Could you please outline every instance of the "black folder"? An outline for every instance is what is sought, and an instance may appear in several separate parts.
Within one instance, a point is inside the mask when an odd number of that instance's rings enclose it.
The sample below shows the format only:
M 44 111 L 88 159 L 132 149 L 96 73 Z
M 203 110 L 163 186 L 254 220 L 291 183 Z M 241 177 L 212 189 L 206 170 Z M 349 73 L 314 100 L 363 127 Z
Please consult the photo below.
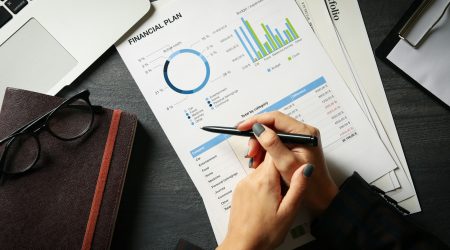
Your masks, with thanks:
M 421 44 L 426 43 L 428 35 L 430 35 L 430 31 L 434 26 L 434 25 L 429 28 L 428 32 L 424 35 L 422 40 L 418 43 L 411 43 L 406 39 L 402 37 L 402 32 L 410 26 L 414 25 L 416 20 L 426 11 L 427 6 L 430 2 L 433 3 L 433 1 L 427 0 L 417 0 L 413 2 L 413 3 L 404 14 L 375 51 L 376 56 L 388 65 L 398 72 L 405 78 L 409 81 L 413 83 L 434 98 L 440 103 L 445 106 L 449 106 L 449 100 L 440 99 L 436 91 L 432 91 L 423 86 L 425 83 L 416 81 L 413 77 L 404 72 L 401 68 L 392 62 L 387 58 L 396 45 L 399 43 L 400 39 L 404 39 L 409 44 L 414 47 L 420 48 Z M 448 9 L 444 8 L 442 14 L 450 14 Z M 450 87 L 450 82 L 443 83 Z M 420 64 L 422 61 L 417 61 L 414 63 Z M 437 19 L 435 24 L 441 19 Z M 450 61 L 447 63 L 450 64 Z M 450 43 L 449 48 L 450 50 Z

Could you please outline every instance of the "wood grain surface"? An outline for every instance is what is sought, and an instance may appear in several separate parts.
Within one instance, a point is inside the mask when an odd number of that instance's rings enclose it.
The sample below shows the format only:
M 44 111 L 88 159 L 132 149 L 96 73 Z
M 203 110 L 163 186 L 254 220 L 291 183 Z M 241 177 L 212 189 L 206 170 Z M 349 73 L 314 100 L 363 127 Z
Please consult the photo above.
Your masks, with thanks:
M 66 96 L 86 88 L 90 89 L 92 93 L 91 99 L 93 103 L 113 108 L 120 108 L 138 115 L 139 124 L 112 245 L 112 249 L 174 249 L 179 238 L 184 238 L 206 249 L 211 249 L 217 246 L 202 200 L 193 183 L 184 169 L 163 131 L 117 52 L 115 48 L 111 48 L 73 84 L 62 91 L 60 96 Z M 377 59 L 379 69 L 391 109 L 421 204 L 423 212 L 409 216 L 412 220 L 450 244 L 450 109 L 437 102 L 435 98 L 429 95 L 413 84 L 405 80 L 396 72 Z M 406 10 L 413 0 L 359 0 L 360 6 L 373 49 L 377 47 Z M 300 249 L 324 249 L 316 242 Z

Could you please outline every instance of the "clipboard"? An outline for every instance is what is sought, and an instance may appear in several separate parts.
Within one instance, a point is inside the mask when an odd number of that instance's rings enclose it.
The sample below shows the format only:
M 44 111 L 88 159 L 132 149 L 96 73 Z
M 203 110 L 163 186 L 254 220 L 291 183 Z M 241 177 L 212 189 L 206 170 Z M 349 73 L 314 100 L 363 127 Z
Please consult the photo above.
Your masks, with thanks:
M 418 86 L 448 108 L 450 108 L 450 73 L 448 69 L 450 64 L 450 45 L 446 37 L 450 38 L 450 0 L 416 0 L 409 8 L 375 51 L 376 56 L 395 70 L 408 80 Z

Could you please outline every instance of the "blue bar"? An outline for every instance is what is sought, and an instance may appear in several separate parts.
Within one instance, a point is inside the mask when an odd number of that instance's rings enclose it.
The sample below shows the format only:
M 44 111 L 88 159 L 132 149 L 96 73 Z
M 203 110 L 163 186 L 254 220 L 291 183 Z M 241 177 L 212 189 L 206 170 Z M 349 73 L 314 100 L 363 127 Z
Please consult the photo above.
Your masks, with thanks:
M 297 39 L 298 38 L 293 31 L 290 26 L 286 23 L 287 24 L 285 24 L 291 34 L 294 39 Z
M 266 56 L 266 53 L 264 52 L 264 48 L 259 45 L 256 38 L 253 34 L 248 26 L 245 21 L 243 17 L 241 17 L 241 19 L 248 32 L 253 39 L 255 43 L 259 48 L 259 49 L 264 56 Z
M 256 56 L 256 58 L 260 58 L 258 56 L 258 54 L 253 45 L 250 41 L 248 37 L 241 26 L 239 27 L 241 32 L 243 33 L 244 37 L 246 40 L 249 45 L 250 43 L 250 46 Z
M 265 43 L 264 46 L 269 53 L 270 53 L 270 50 L 269 45 L 268 47 Z
M 285 35 L 286 36 L 288 41 L 291 42 L 292 42 L 292 41 L 286 31 L 283 31 Z
M 238 38 L 242 44 L 246 51 L 253 63 L 255 61 L 247 47 L 239 34 L 236 29 L 234 30 Z
M 284 40 L 282 36 L 281 35 L 281 34 L 277 28 L 275 30 L 277 33 L 280 39 L 283 43 L 285 45 L 286 45 L 285 38 Z
M 268 107 L 262 111 L 257 114 L 264 113 L 279 110 L 284 107 L 319 87 L 326 83 L 326 79 L 322 76 L 300 89 L 296 91 L 284 98 Z M 190 152 L 193 158 L 194 158 L 202 154 L 212 148 L 228 139 L 232 135 L 221 134 L 208 141 L 202 145 L 196 148 Z
M 275 46 L 275 43 L 274 45 L 266 34 L 265 36 L 267 40 L 271 46 L 272 47 L 272 51 L 274 51 L 278 48 Z
M 279 44 L 279 43 L 274 35 L 272 31 L 268 25 L 266 25 L 266 27 L 268 30 L 273 39 L 278 46 L 278 48 L 281 48 L 282 46 L 282 44 Z

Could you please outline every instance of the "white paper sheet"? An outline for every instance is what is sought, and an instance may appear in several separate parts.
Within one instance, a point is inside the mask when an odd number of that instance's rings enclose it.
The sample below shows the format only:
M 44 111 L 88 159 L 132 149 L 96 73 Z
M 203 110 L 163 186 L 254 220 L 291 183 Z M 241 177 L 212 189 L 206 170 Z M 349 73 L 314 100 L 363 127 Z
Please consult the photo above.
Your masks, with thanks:
M 360 79 L 359 83 L 362 89 L 366 92 L 370 99 L 367 103 L 371 102 L 375 109 L 376 114 L 372 114 L 379 117 L 392 145 L 393 146 L 402 166 L 402 170 L 397 169 L 395 172 L 402 187 L 403 191 L 395 190 L 398 194 L 397 200 L 402 200 L 416 193 L 413 184 L 406 160 L 389 107 L 382 83 L 380 78 L 367 34 L 365 30 L 364 23 L 356 0 L 349 1 L 337 0 L 340 15 L 340 19 L 334 21 L 336 27 L 343 41 L 350 56 L 351 60 Z M 418 199 L 411 196 L 411 202 L 406 202 L 408 210 L 415 212 L 421 211 Z M 409 186 L 406 182 L 402 183 L 401 180 L 409 180 Z
M 317 40 L 303 16 L 299 15 L 294 0 L 227 1 L 195 0 L 190 2 L 173 1 L 166 5 L 119 45 L 118 50 L 176 151 L 186 169 L 203 198 L 218 242 L 222 241 L 226 231 L 232 192 L 235 184 L 247 174 L 248 167 L 242 165 L 227 137 L 210 134 L 198 129 L 205 125 L 230 125 L 257 113 L 272 110 L 279 110 L 318 127 L 322 132 L 322 139 L 330 169 L 335 179 L 339 182 L 356 170 L 369 182 L 374 180 L 396 167 L 393 161 Z M 252 24 L 255 35 L 265 40 L 261 22 L 283 31 L 290 28 L 285 24 L 288 17 L 296 31 L 284 37 L 285 45 L 256 62 L 257 53 L 248 53 L 242 44 L 247 44 L 240 28 L 247 28 L 241 18 Z M 286 243 L 289 247 L 301 245 L 312 238 L 306 234 L 295 239 L 291 236 L 287 236 Z M 303 217 L 295 226 L 308 224 L 302 212 Z M 239 41 L 238 32 L 244 42 Z
M 325 19 L 324 1 L 302 0 L 297 0 L 301 7 L 310 9 L 307 14 L 310 24 L 312 24 L 316 33 L 340 72 L 344 77 L 348 86 L 352 91 L 356 99 L 365 102 L 360 104 L 363 109 L 369 111 L 366 115 L 370 117 L 380 137 L 391 154 L 401 168 L 395 170 L 372 184 L 376 185 L 385 191 L 391 191 L 389 195 L 397 201 L 402 201 L 415 195 L 414 188 L 406 176 L 410 172 L 407 168 L 406 162 L 390 112 L 384 92 L 373 57 L 370 45 L 365 30 L 364 24 L 356 1 L 339 1 L 333 1 L 333 4 L 328 6 L 331 17 Z M 408 205 L 414 204 L 414 207 L 406 207 L 411 211 L 420 211 L 420 204 L 408 201 Z M 341 47 L 344 51 L 345 57 L 348 63 L 346 64 L 339 52 Z M 333 22 L 338 38 L 335 37 L 330 22 Z M 376 110 L 384 112 L 381 120 Z M 371 84 L 370 91 L 365 91 L 367 83 Z M 347 64 L 350 68 L 351 74 L 345 72 Z M 365 82 L 358 79 L 361 74 Z M 371 98 L 375 101 L 375 105 L 372 105 Z M 338 39 L 340 42 L 340 47 L 336 44 Z M 403 181 L 403 186 L 399 183 L 399 179 Z M 348 39 L 341 39 L 346 36 Z M 359 67 L 354 67 L 355 63 Z M 398 174 L 399 178 L 395 178 Z M 391 190 L 401 188 L 398 190 Z
M 401 164 L 377 115 L 373 118 L 371 114 L 375 113 L 374 109 L 370 101 L 367 104 L 368 97 L 366 93 L 362 90 L 357 82 L 358 79 L 356 71 L 349 62 L 350 59 L 344 45 L 336 31 L 326 6 L 324 2 L 311 0 L 296 0 L 299 6 L 309 21 L 314 28 L 315 33 L 330 57 L 349 88 L 362 109 L 364 110 L 367 117 L 377 131 L 378 134 L 398 166 Z M 394 172 L 391 172 L 371 183 L 386 192 L 392 191 L 400 187 L 400 186 Z M 413 193 L 409 192 L 405 195 L 413 195 Z
M 377 120 L 376 124 L 372 119 L 371 115 L 368 111 L 366 100 L 371 105 L 370 101 L 367 95 L 363 98 L 355 78 L 354 74 L 343 53 L 341 45 L 338 41 L 340 40 L 335 31 L 332 23 L 331 18 L 322 18 L 328 16 L 328 11 L 324 2 L 307 0 L 296 0 L 297 4 L 300 8 L 308 22 L 332 60 L 337 69 L 351 90 L 363 110 L 366 110 L 366 115 L 376 129 L 382 132 L 380 136 L 383 143 L 387 144 L 387 148 L 399 166 L 397 152 L 393 149 L 377 114 L 373 119 Z M 383 176 L 371 183 L 386 192 L 393 191 L 401 187 L 395 172 L 399 174 L 402 180 L 405 180 L 405 174 L 402 169 L 397 169 Z M 404 182 L 403 189 L 390 193 L 391 197 L 398 201 L 402 201 L 414 195 L 415 194 L 409 183 Z M 157 8 L 170 2 L 169 0 L 158 1 L 156 6 Z M 240 161 L 247 161 L 243 156 Z M 371 51 L 364 52 L 371 55 Z M 314 22 L 312 15 L 316 17 Z M 247 150 L 246 147 L 242 150 Z M 311 3 L 309 5 L 307 1 Z

